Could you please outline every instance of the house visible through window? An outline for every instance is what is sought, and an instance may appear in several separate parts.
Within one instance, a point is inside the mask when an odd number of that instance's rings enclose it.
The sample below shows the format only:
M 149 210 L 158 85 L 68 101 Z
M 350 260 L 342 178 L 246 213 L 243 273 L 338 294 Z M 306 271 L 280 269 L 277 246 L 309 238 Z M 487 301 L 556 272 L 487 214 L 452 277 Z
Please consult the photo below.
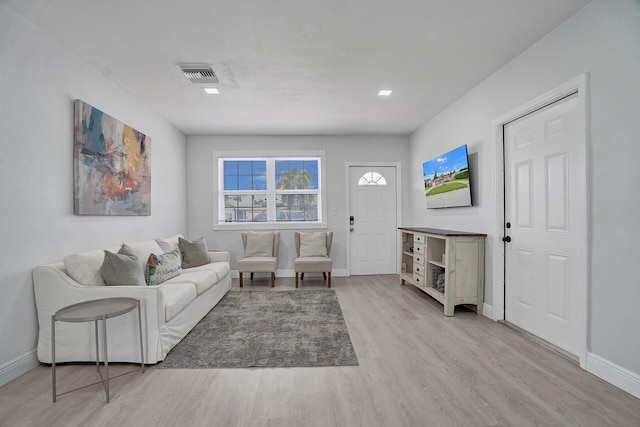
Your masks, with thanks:
M 289 223 L 294 222 L 315 223 L 322 222 L 321 179 L 321 157 L 263 158 L 242 158 L 220 157 L 218 163 L 220 180 L 218 196 L 219 204 L 219 223 L 263 223 L 272 222 Z

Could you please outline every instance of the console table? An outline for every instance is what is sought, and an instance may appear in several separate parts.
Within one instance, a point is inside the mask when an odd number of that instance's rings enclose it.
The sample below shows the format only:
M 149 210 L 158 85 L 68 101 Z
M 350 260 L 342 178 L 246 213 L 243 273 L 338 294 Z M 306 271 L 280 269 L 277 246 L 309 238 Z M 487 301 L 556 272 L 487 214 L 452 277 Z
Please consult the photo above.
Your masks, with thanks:
M 138 312 L 138 326 L 140 343 L 141 371 L 144 372 L 144 362 L 142 336 L 142 328 L 140 306 L 140 301 L 136 299 L 120 297 L 121 298 L 107 298 L 85 301 L 65 307 L 57 311 L 51 316 L 52 338 L 52 390 L 53 402 L 56 402 L 57 395 L 56 390 L 55 333 L 56 321 L 76 323 L 81 322 L 95 322 L 96 352 L 96 366 L 106 393 L 106 402 L 110 403 L 108 361 L 107 352 L 107 319 L 125 314 L 137 308 Z M 105 378 L 103 378 L 100 370 L 99 355 L 99 344 L 98 321 L 102 319 L 102 330 L 103 352 L 105 371 Z
M 455 305 L 475 305 L 477 314 L 481 314 L 484 294 L 484 247 L 486 234 L 463 232 L 426 228 L 399 227 L 399 231 L 402 243 L 401 256 L 401 272 L 400 276 L 401 284 L 409 283 L 417 287 L 444 305 L 444 316 L 454 316 Z

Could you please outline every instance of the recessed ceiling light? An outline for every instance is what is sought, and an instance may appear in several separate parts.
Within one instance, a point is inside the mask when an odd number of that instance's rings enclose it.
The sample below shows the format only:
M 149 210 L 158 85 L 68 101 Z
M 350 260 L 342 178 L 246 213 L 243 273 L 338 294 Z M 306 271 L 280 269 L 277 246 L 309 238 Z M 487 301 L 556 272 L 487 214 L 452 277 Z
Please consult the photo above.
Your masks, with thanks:
M 392 90 L 391 90 L 385 89 L 387 90 L 380 90 L 378 94 L 378 96 L 390 96 L 392 92 Z
M 204 88 L 205 92 L 208 94 L 219 94 L 219 92 L 217 88 Z

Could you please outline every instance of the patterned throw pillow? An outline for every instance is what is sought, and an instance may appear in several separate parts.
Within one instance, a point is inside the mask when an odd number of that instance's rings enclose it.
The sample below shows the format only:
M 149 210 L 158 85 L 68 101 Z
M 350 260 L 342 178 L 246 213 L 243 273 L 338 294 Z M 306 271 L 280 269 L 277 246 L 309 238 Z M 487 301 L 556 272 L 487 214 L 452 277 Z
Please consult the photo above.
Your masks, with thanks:
M 181 273 L 181 258 L 180 249 L 175 250 L 161 255 L 150 254 L 146 267 L 146 284 L 152 286 L 157 285 Z

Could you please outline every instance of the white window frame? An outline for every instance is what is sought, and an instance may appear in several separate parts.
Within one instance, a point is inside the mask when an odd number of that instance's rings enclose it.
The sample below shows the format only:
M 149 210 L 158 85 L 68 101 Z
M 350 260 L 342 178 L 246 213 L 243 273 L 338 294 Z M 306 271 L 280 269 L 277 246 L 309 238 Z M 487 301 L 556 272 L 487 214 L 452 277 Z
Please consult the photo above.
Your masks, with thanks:
M 213 192 L 213 230 L 249 230 L 322 229 L 327 229 L 326 170 L 326 151 L 276 151 L 267 153 L 252 151 L 226 151 L 213 153 L 213 175 L 214 179 Z M 223 188 L 224 178 L 224 171 L 221 165 L 223 160 L 235 159 L 250 160 L 265 160 L 269 159 L 286 160 L 296 160 L 318 158 L 320 163 L 318 173 L 318 211 L 319 221 L 253 222 L 224 222 L 224 192 Z M 268 199 L 275 199 L 276 194 L 308 194 L 310 190 L 277 190 L 268 180 L 266 193 Z M 275 216 L 276 204 L 271 204 L 267 206 L 272 216 Z M 270 172 L 270 162 L 267 162 L 267 176 Z

